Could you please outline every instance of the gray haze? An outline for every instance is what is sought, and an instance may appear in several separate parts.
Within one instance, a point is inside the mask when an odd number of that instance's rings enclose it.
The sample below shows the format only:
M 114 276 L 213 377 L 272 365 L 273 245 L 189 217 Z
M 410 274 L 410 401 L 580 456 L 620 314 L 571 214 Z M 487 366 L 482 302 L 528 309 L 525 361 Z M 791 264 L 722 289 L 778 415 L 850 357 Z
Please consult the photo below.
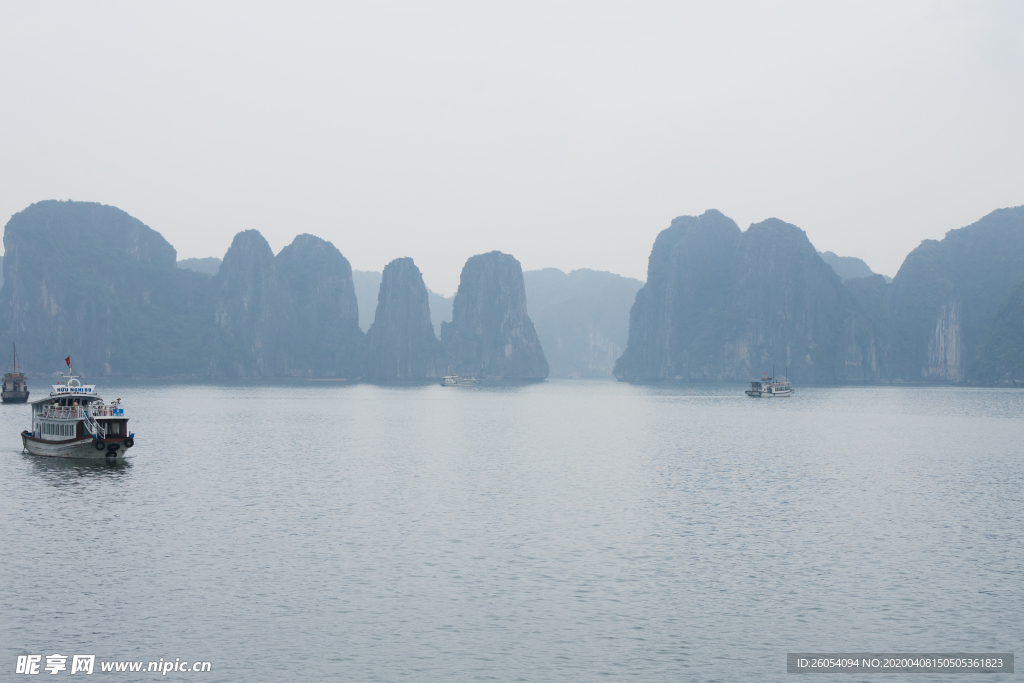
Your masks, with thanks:
M 1008 2 L 616 4 L 433 3 L 258 5 L 251 3 L 56 3 L 6 3 L 0 10 L 0 219 L 47 198 L 99 201 L 122 208 L 160 232 L 178 249 L 178 258 L 222 256 L 237 231 L 258 228 L 277 252 L 303 231 L 331 240 L 358 270 L 378 270 L 397 256 L 413 256 L 432 290 L 452 294 L 467 256 L 497 249 L 517 256 L 524 268 L 592 268 L 644 279 L 652 240 L 675 216 L 717 208 L 744 225 L 773 216 L 801 226 L 819 250 L 863 258 L 874 271 L 893 276 L 909 249 L 1001 207 L 1024 204 L 1024 128 L 1019 124 L 1024 97 L 1024 4 Z

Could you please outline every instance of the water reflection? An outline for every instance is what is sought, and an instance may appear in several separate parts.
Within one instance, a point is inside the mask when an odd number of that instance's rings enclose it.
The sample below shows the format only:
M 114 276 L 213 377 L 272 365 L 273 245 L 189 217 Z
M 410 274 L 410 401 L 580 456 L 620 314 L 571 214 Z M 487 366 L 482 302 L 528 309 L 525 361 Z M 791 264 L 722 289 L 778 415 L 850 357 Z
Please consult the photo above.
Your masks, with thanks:
M 76 485 L 88 480 L 94 480 L 100 478 L 115 480 L 123 478 L 131 472 L 132 466 L 131 460 L 68 458 L 47 457 L 23 454 L 25 461 L 29 463 L 34 473 L 42 476 L 47 483 L 59 487 Z

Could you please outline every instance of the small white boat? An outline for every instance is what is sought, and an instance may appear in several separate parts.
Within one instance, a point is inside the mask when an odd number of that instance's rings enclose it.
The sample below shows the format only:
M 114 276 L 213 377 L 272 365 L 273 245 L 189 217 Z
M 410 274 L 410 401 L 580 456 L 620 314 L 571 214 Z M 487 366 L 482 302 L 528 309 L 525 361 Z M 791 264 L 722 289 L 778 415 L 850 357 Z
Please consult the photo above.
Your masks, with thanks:
M 465 376 L 452 375 L 448 376 L 444 376 L 441 382 L 440 381 L 441 386 L 473 386 L 479 384 L 479 380 L 471 376 Z
M 134 434 L 128 430 L 128 419 L 119 400 L 106 404 L 95 391 L 95 386 L 82 384 L 79 377 L 72 375 L 55 386 L 47 397 L 32 402 L 32 428 L 22 432 L 23 448 L 32 455 L 69 458 L 86 458 L 123 459 L 128 449 L 134 446 Z
M 769 378 L 766 373 L 760 381 L 751 381 L 751 389 L 745 391 L 746 395 L 750 397 L 761 398 L 780 397 L 793 395 L 793 390 L 791 384 L 787 379 L 775 379 L 773 371 L 773 376 Z

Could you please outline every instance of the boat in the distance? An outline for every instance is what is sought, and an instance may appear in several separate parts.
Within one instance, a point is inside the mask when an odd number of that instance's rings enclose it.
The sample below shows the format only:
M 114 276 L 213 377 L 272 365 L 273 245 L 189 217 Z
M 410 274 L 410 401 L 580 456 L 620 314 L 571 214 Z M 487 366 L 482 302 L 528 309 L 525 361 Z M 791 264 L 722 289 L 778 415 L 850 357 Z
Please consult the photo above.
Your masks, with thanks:
M 72 374 L 57 385 L 52 385 L 53 390 L 47 397 L 32 402 L 32 428 L 22 432 L 23 447 L 29 454 L 53 457 L 123 459 L 128 449 L 134 446 L 134 434 L 128 430 L 128 419 L 119 399 L 106 405 L 95 390 L 95 386 L 82 384 L 79 377 Z
M 0 390 L 0 400 L 3 403 L 25 403 L 29 396 L 29 392 L 26 375 L 22 372 L 16 356 L 16 346 L 12 345 L 13 353 L 12 360 L 7 372 L 4 374 L 2 382 L 2 390 Z
M 448 375 L 443 377 L 441 383 L 440 381 L 441 386 L 473 386 L 479 384 L 479 380 L 471 376 Z
M 793 390 L 788 378 L 784 379 L 779 379 L 774 376 L 774 366 L 771 378 L 766 372 L 761 380 L 751 382 L 751 389 L 745 391 L 747 396 L 757 398 L 789 396 L 793 394 Z

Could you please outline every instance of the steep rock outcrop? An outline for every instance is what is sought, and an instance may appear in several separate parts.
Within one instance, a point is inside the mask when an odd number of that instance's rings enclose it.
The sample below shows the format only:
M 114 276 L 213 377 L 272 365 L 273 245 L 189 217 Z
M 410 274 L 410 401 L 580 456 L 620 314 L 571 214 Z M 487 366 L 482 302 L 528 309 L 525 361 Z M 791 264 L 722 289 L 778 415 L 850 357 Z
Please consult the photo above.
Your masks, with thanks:
M 657 236 L 649 258 L 647 282 L 638 292 L 631 310 L 627 349 L 615 365 L 615 375 L 621 379 L 713 378 L 722 372 L 715 359 L 720 355 L 726 328 L 730 321 L 726 320 L 740 241 L 742 234 L 735 222 L 713 209 L 698 217 L 688 216 L 679 217 Z M 691 370 L 691 357 L 696 357 L 697 364 Z
M 273 375 L 280 376 L 354 378 L 360 376 L 365 337 L 359 327 L 359 312 L 350 263 L 332 243 L 307 233 L 298 236 L 274 258 L 273 264 L 277 289 L 272 314 L 274 355 L 271 365 Z
M 959 381 L 965 379 L 970 365 L 983 353 L 999 308 L 1006 301 L 1011 289 L 1024 278 L 1024 207 L 996 210 L 975 223 L 959 229 L 949 231 L 942 241 L 925 240 L 907 257 L 893 281 L 890 307 L 899 350 L 895 377 L 909 381 Z
M 468 258 L 461 274 L 460 284 L 454 300 L 451 323 L 442 323 L 442 342 L 445 348 L 447 368 L 450 372 L 486 378 L 539 379 L 548 376 L 548 364 L 527 310 L 526 294 L 521 266 L 513 256 L 496 251 Z
M 162 236 L 117 208 L 93 203 L 48 201 L 34 204 L 10 219 L 5 230 L 6 280 L 0 292 L 0 343 L 17 342 L 23 364 L 32 373 L 63 369 L 63 359 L 71 352 L 76 370 L 86 374 L 145 377 L 190 376 L 267 377 L 271 376 L 358 377 L 364 351 L 349 264 L 331 243 L 302 234 L 276 257 L 258 231 L 238 233 L 215 277 L 178 266 L 175 251 Z
M 236 235 L 224 258 L 215 282 L 216 301 L 215 320 L 219 333 L 218 374 L 240 377 L 260 377 L 270 374 L 274 351 L 270 342 L 277 291 L 277 280 L 274 265 L 274 255 L 268 243 L 257 230 L 246 230 Z
M 643 282 L 611 273 L 586 269 L 575 270 L 568 274 L 553 268 L 523 272 L 530 314 L 553 376 L 611 377 L 616 359 L 624 352 L 628 336 L 629 310 Z
M 969 366 L 969 380 L 990 384 L 1007 384 L 1017 386 L 1024 384 L 1024 280 L 1011 291 L 997 311 L 988 340 L 982 350 Z
M 365 368 L 365 377 L 381 380 L 410 380 L 439 377 L 443 369 L 443 350 L 433 331 L 427 290 L 420 272 L 411 258 L 399 258 L 388 264 L 383 271 L 374 321 L 367 335 L 367 350 Z
M 631 312 L 628 348 L 616 365 L 615 374 L 621 379 L 745 380 L 775 366 L 778 372 L 788 365 L 791 378 L 822 381 L 877 379 L 885 370 L 878 365 L 879 351 L 873 345 L 875 322 L 870 312 L 863 312 L 831 267 L 822 260 L 801 229 L 776 219 L 765 220 L 742 233 L 733 221 L 713 209 L 698 217 L 681 217 L 658 236 L 650 257 L 647 283 L 638 293 Z
M 50 372 L 64 368 L 63 359 L 71 352 L 76 369 L 89 375 L 154 376 L 187 375 L 202 373 L 209 361 L 213 332 L 209 276 L 175 268 L 176 251 L 160 234 L 119 209 L 95 202 L 41 201 L 12 216 L 5 229 L 4 285 L 0 293 L 0 317 L 3 343 L 18 342 L 22 365 L 31 372 Z

